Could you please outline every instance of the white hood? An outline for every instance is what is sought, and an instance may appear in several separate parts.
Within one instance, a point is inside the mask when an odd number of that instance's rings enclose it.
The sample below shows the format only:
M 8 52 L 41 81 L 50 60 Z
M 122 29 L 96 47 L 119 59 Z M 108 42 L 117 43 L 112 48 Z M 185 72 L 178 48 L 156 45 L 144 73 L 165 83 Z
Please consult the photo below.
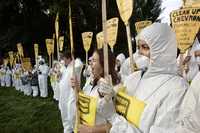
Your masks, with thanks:
M 124 54 L 122 53 L 121 53 L 115 58 L 118 60 L 119 60 L 121 65 L 122 65 L 126 58 Z
M 177 73 L 177 65 L 176 61 L 177 51 L 177 47 L 176 36 L 171 27 L 166 24 L 156 23 L 155 23 L 151 25 L 142 30 L 138 38 L 144 40 L 148 45 L 150 49 L 150 58 L 151 62 L 150 63 L 147 71 L 144 76 L 145 77 L 150 77 L 155 76 L 161 74 L 171 74 L 176 75 Z

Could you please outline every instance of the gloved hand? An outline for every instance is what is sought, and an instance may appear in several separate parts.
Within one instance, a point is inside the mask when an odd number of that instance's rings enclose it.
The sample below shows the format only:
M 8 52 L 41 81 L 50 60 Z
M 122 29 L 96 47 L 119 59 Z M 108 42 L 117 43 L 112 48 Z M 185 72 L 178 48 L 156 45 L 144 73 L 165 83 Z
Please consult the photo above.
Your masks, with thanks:
M 104 98 L 99 99 L 98 103 L 98 107 L 97 110 L 101 115 L 103 117 L 108 121 L 110 121 L 108 122 L 112 121 L 113 118 L 116 113 L 115 107 L 112 99 L 109 99 L 109 101 L 106 97 L 102 97 Z
M 101 78 L 99 81 L 99 86 L 98 90 L 97 90 L 100 96 L 101 97 L 105 97 L 105 95 L 107 100 L 111 99 L 114 95 L 115 94 L 113 88 L 113 86 L 105 79 Z

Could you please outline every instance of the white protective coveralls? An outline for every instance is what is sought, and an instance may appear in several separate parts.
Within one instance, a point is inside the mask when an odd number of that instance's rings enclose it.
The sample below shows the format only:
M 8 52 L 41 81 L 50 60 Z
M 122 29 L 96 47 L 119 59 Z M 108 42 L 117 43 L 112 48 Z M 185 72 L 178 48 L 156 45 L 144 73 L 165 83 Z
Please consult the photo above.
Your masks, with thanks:
M 133 96 L 137 99 L 144 102 L 144 107 L 140 116 L 139 115 L 138 128 L 135 124 L 130 124 L 125 118 L 115 113 L 111 114 L 111 109 L 102 113 L 106 115 L 109 121 L 112 125 L 110 132 L 113 133 L 172 133 L 175 131 L 176 123 L 176 119 L 179 112 L 179 108 L 188 86 L 187 82 L 182 78 L 177 75 L 176 54 L 177 54 L 176 39 L 175 34 L 171 28 L 166 24 L 154 23 L 141 31 L 139 40 L 140 39 L 144 40 L 149 45 L 151 61 L 147 70 L 145 74 L 141 78 L 141 71 L 136 72 L 131 75 L 126 79 L 125 84 L 127 90 L 127 94 Z M 138 109 L 138 105 L 132 108 Z
M 22 74 L 21 64 L 20 66 L 20 64 L 16 64 L 16 66 L 14 72 L 15 86 L 16 90 L 21 90 L 22 84 L 21 78 L 20 78 Z
M 194 53 L 196 50 L 200 50 L 200 44 L 198 40 L 198 38 L 196 38 L 191 50 L 189 53 L 189 54 L 191 57 L 191 58 L 188 65 L 189 65 L 189 70 L 187 74 L 186 73 L 186 78 L 188 81 L 192 81 L 193 79 L 199 71 L 199 67 L 198 63 L 200 63 L 200 57 L 196 57 L 195 58 Z
M 44 98 L 48 96 L 48 91 L 47 80 L 49 68 L 48 69 L 47 63 L 46 65 L 44 59 L 41 59 L 39 62 L 41 61 L 45 63 L 41 65 L 40 64 L 38 69 L 40 72 L 38 75 L 39 87 L 40 93 L 40 97 L 43 97 Z
M 62 121 L 64 129 L 64 133 L 71 133 L 73 130 L 74 125 L 75 121 L 76 103 L 75 93 L 72 87 L 71 88 L 71 83 L 70 79 L 71 79 L 73 72 L 72 74 L 73 67 L 73 63 L 71 60 L 71 63 L 66 66 L 68 67 L 62 66 L 61 65 L 61 70 L 62 76 L 59 82 L 60 94 L 59 102 L 59 106 L 61 114 Z M 75 61 L 75 72 L 76 72 L 80 73 L 81 71 L 82 65 L 79 61 Z M 76 64 L 79 62 L 81 64 Z M 80 77 L 79 74 L 78 77 Z
M 120 70 L 122 65 L 126 59 L 125 55 L 122 53 L 121 53 L 117 55 L 116 60 L 120 61 L 119 62 L 119 64 L 116 64 L 115 69 L 117 71 L 121 71 L 117 69 L 119 68 L 118 67 L 120 67 Z M 118 65 L 119 65 L 120 66 L 118 66 Z
M 5 79 L 6 71 L 4 67 L 2 66 L 1 70 L 0 68 L 1 76 L 1 85 L 2 87 L 5 86 Z
M 11 85 L 11 79 L 12 73 L 10 69 L 9 68 L 8 66 L 7 68 L 5 78 L 6 87 L 10 87 Z
M 183 101 L 181 113 L 178 120 L 179 126 L 178 125 L 176 133 L 199 133 L 200 131 L 200 81 L 200 72 L 199 72 L 192 81 L 190 87 L 187 92 L 185 97 Z
M 90 61 L 91 62 L 92 61 L 92 57 L 89 58 L 89 62 L 88 66 L 86 66 L 83 72 L 83 76 L 87 79 L 85 80 L 88 81 L 92 75 L 92 70 Z
M 28 71 L 25 71 L 22 75 L 23 79 L 25 82 L 25 84 L 23 84 L 23 88 L 24 95 L 29 96 L 31 95 L 32 91 L 30 82 L 29 75 Z M 23 83 L 23 81 L 21 82 Z
M 59 78 L 58 73 L 59 73 L 57 69 L 59 69 L 59 65 L 60 65 L 58 61 L 54 61 L 53 66 L 53 67 L 49 72 L 50 79 L 52 88 L 54 93 L 53 98 L 57 101 L 59 101 L 60 94 L 59 83 Z

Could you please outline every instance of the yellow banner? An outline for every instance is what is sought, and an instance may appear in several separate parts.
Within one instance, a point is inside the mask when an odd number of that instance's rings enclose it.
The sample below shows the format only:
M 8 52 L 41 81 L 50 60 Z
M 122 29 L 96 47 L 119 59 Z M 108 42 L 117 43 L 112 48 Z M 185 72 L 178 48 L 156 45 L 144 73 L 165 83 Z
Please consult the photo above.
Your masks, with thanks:
M 64 36 L 60 36 L 59 39 L 59 50 L 62 51 L 63 51 L 64 38 Z
M 117 4 L 118 8 L 121 18 L 125 24 L 128 24 L 128 22 L 132 14 L 133 8 L 134 7 L 133 4 L 133 0 L 117 0 Z
M 137 127 L 139 127 L 141 117 L 143 112 L 146 105 L 143 101 L 139 100 L 135 97 L 134 96 L 130 96 L 122 92 L 118 92 L 116 99 L 116 109 L 117 113 L 121 115 L 125 118 L 131 123 L 135 125 Z
M 107 28 L 107 32 L 108 40 L 107 40 L 109 45 L 110 45 L 111 48 L 113 48 L 116 43 L 117 39 L 118 27 L 118 23 L 119 19 L 116 17 L 114 18 L 110 18 L 112 19 L 107 20 L 107 26 L 106 24 Z
M 54 40 L 52 39 L 47 39 L 45 40 L 46 44 L 47 52 L 49 56 L 52 54 L 53 50 L 52 46 L 53 47 Z
M 104 41 L 103 38 L 103 32 L 99 32 L 96 36 L 97 44 L 97 48 L 99 49 L 103 48 Z
M 138 21 L 140 22 L 136 22 L 135 25 L 137 33 L 138 33 L 143 29 L 148 26 L 152 24 L 152 22 L 150 21 Z
M 97 102 L 97 98 L 85 95 L 86 94 L 80 93 L 79 94 L 79 102 L 78 100 L 79 104 L 80 118 L 80 123 L 83 124 L 90 126 L 94 126 L 95 124 L 96 116 Z
M 22 58 L 22 67 L 26 70 L 32 70 L 31 59 L 29 58 Z
M 93 32 L 86 32 L 82 33 L 82 35 L 83 45 L 86 52 L 88 52 L 90 48 L 92 40 L 93 34 Z
M 180 49 L 181 53 L 185 53 L 189 47 L 190 48 L 192 46 L 197 33 L 199 31 L 200 25 L 200 7 L 196 8 L 185 8 L 178 10 L 173 11 L 171 14 L 171 18 L 172 26 L 174 29 L 176 33 L 176 37 L 178 42 L 178 48 Z

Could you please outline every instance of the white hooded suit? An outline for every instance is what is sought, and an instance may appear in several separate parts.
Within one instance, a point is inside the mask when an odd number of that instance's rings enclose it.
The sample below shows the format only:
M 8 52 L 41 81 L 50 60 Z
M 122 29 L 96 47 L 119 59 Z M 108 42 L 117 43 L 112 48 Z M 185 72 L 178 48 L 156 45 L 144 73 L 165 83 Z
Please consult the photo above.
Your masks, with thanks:
M 109 116 L 108 120 L 112 124 L 111 133 L 171 133 L 175 132 L 177 115 L 179 114 L 179 108 L 188 86 L 187 82 L 182 78 L 177 75 L 176 55 L 177 51 L 176 44 L 176 39 L 175 34 L 169 26 L 166 24 L 155 23 L 150 26 L 146 27 L 143 31 L 141 31 L 139 39 L 143 40 L 149 45 L 150 51 L 150 63 L 148 69 L 145 74 L 141 78 L 141 71 L 136 72 L 129 76 L 125 82 L 125 85 L 127 89 L 127 94 L 135 97 L 139 100 L 143 102 L 145 106 L 139 118 L 138 127 L 134 124 L 130 124 L 125 118 L 115 113 Z M 133 108 L 138 108 L 138 105 Z

